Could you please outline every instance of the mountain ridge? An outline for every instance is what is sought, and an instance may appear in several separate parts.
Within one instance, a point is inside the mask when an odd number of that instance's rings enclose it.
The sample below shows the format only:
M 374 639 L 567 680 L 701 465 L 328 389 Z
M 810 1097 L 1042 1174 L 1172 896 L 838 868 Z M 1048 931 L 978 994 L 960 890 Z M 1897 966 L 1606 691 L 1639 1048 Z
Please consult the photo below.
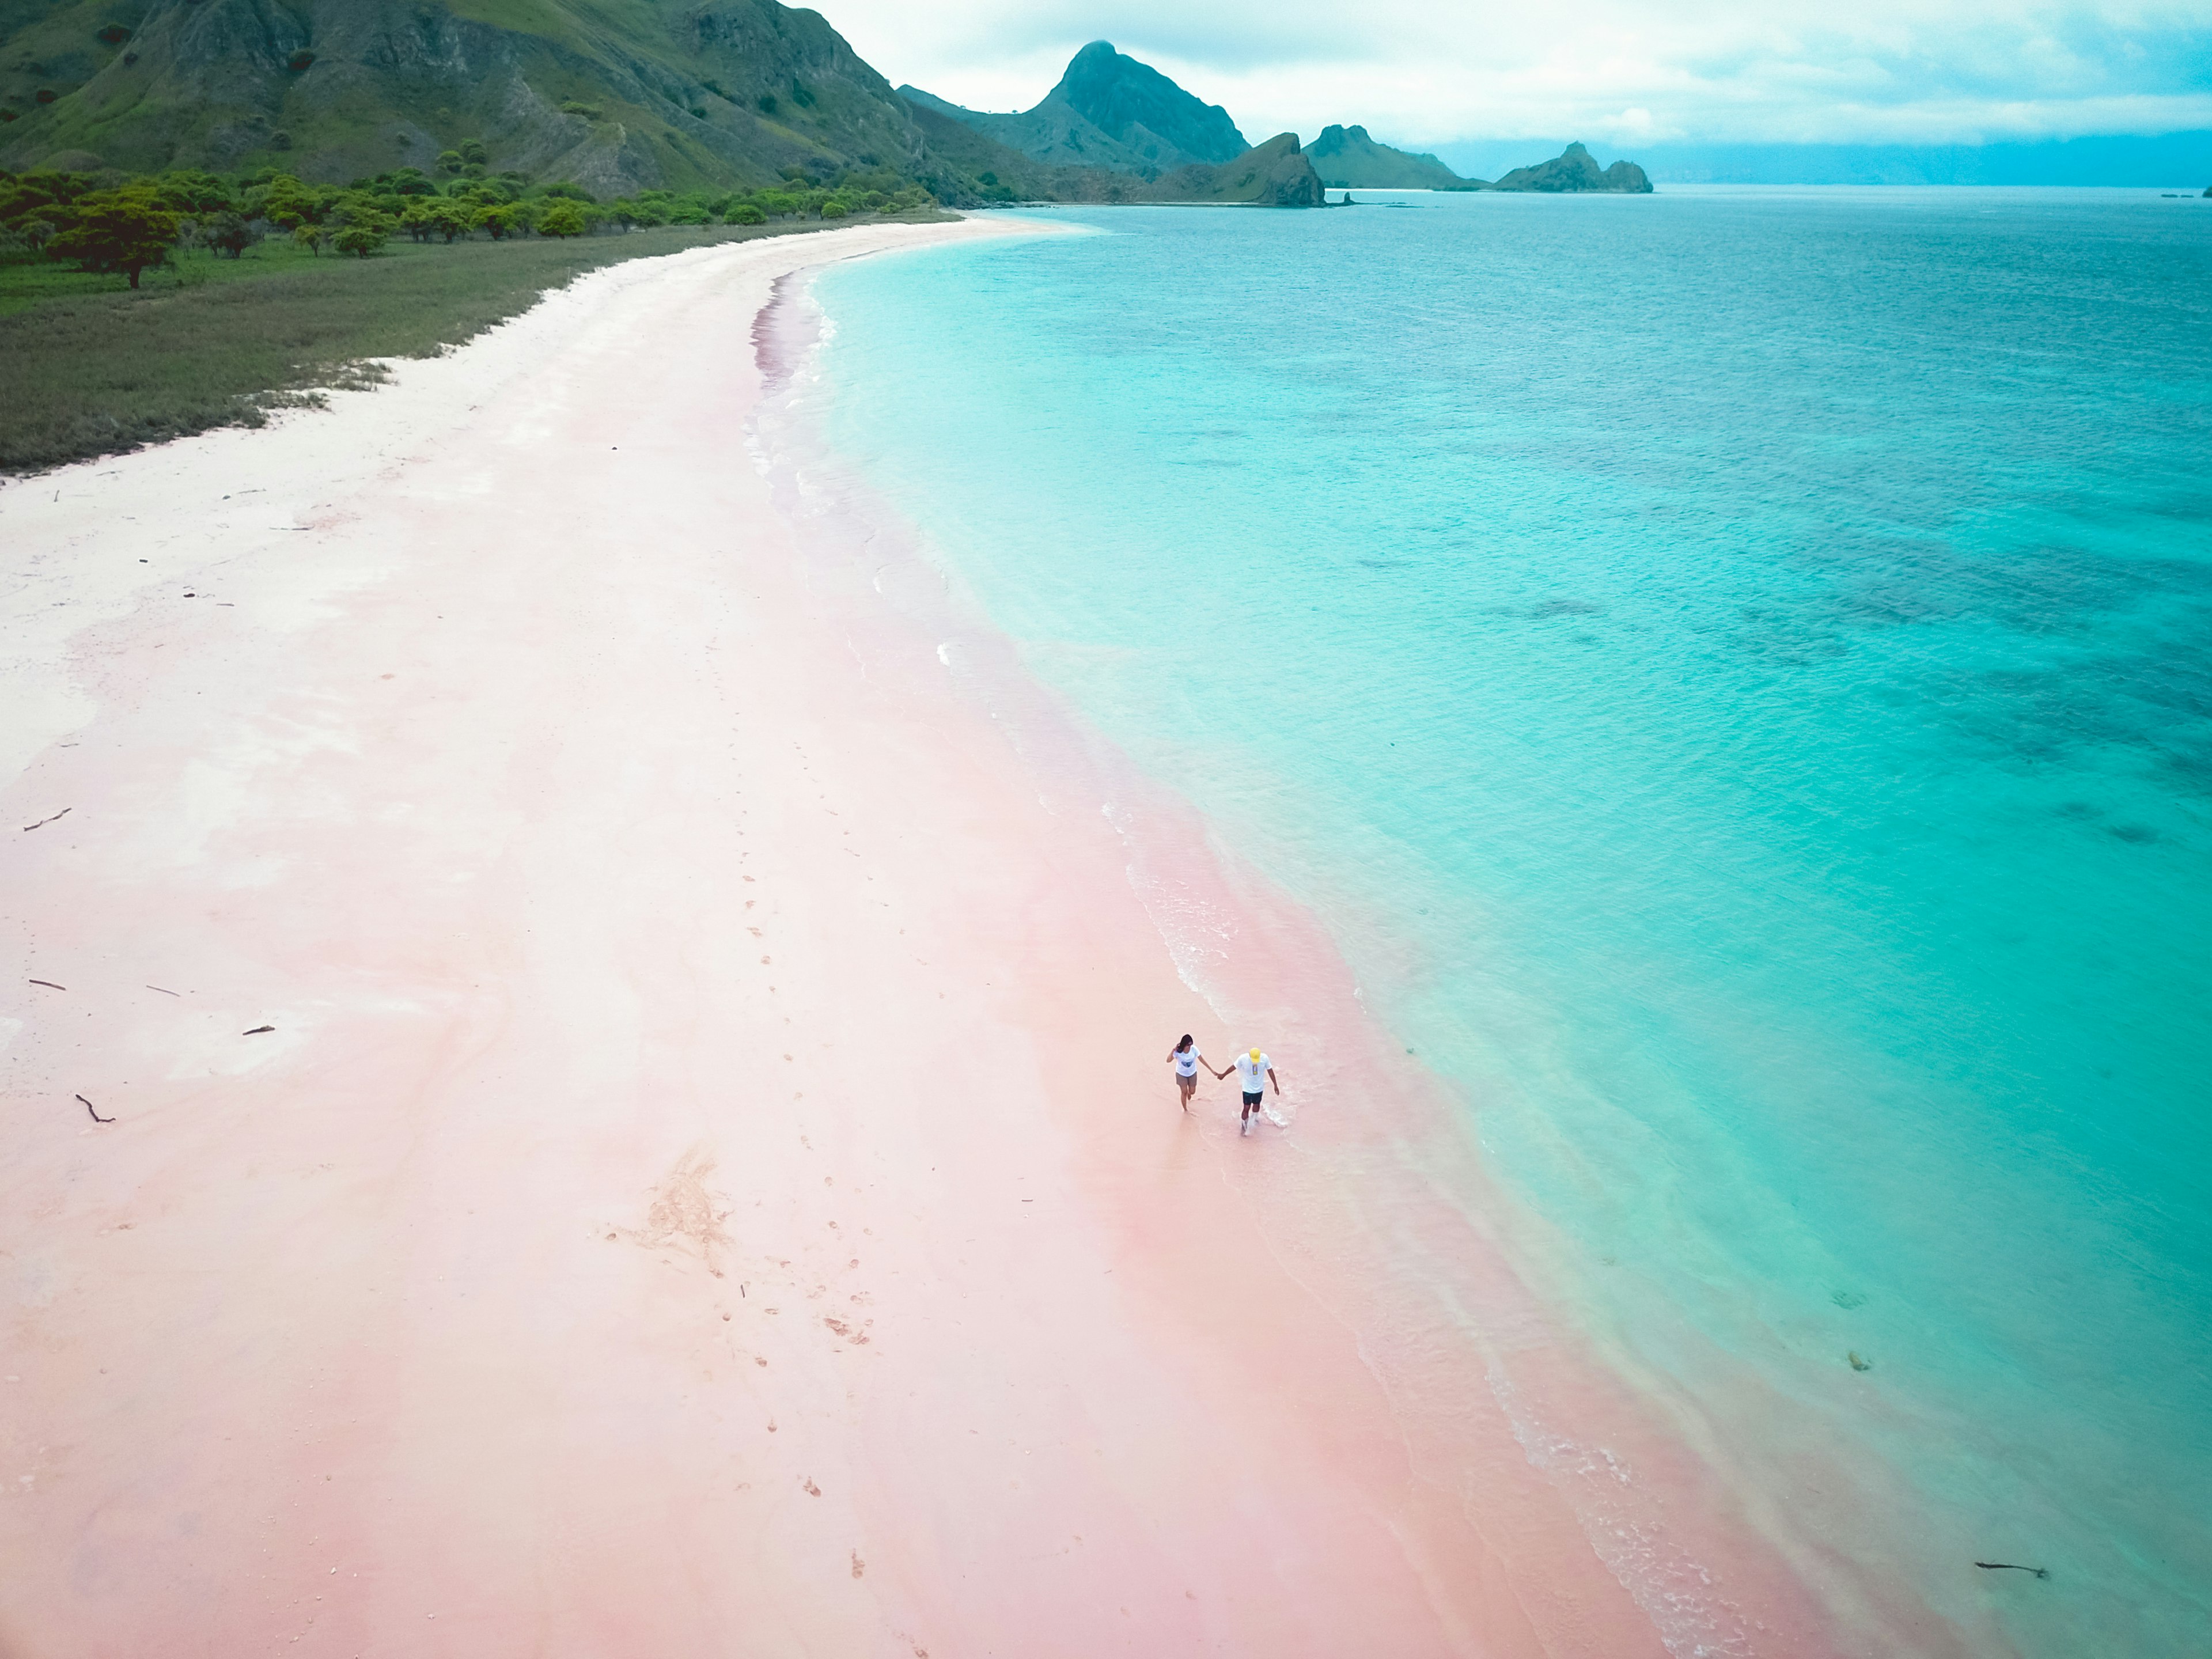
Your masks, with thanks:
M 1059 82 L 1030 110 L 1005 113 L 970 110 L 908 84 L 896 89 L 908 102 L 934 110 L 1045 165 L 1101 167 L 1151 179 L 1187 165 L 1227 163 L 1252 149 L 1223 107 L 1205 103 L 1154 68 L 1118 52 L 1109 41 L 1094 40 L 1076 52 Z
M 548 0 L 468 0 L 443 7 L 393 0 L 301 0 L 281 8 L 256 0 L 69 0 L 25 6 L 8 9 L 33 15 L 0 52 L 0 166 L 19 167 L 58 152 L 143 172 L 184 165 L 227 170 L 271 165 L 327 180 L 430 159 L 468 138 L 484 143 L 494 163 L 603 189 L 705 181 L 764 185 L 787 171 L 872 166 L 915 172 L 925 161 L 903 100 L 818 15 L 764 0 L 645 0 L 567 7 Z

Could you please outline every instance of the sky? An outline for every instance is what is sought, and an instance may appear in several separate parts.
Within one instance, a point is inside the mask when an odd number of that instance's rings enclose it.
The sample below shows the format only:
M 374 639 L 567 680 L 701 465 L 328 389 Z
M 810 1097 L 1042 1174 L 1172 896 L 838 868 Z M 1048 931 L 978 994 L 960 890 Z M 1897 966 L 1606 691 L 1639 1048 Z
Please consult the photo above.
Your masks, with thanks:
M 1291 130 L 1310 138 L 1329 122 L 1366 125 L 1378 138 L 1424 149 L 1456 140 L 1579 134 L 1595 145 L 1711 143 L 1936 145 L 2212 130 L 2212 0 L 2095 4 L 1956 0 L 1680 0 L 1667 6 L 1595 0 L 1548 6 L 1505 0 L 1370 0 L 1352 9 L 1335 0 L 810 0 L 879 71 L 970 107 L 1007 111 L 1036 104 L 1082 43 L 1103 37 L 1229 111 L 1251 140 Z

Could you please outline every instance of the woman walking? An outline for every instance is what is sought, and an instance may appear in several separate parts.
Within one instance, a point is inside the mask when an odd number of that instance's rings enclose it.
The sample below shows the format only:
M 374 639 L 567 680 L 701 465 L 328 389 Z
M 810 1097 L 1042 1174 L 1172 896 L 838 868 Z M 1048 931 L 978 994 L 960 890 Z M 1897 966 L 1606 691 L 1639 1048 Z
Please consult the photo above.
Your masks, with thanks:
M 1188 1115 L 1194 1094 L 1198 1070 L 1201 1064 L 1218 1079 L 1226 1076 L 1226 1072 L 1215 1072 L 1210 1064 L 1203 1061 L 1202 1053 L 1196 1048 L 1192 1036 L 1186 1033 L 1167 1058 L 1174 1064 L 1182 1109 Z

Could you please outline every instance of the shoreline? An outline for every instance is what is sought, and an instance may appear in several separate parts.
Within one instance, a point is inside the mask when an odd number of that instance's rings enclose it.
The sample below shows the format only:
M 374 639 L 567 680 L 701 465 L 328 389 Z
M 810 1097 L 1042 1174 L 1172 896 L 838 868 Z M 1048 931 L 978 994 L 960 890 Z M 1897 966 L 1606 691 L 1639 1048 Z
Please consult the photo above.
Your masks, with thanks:
M 1018 752 L 1064 835 L 1087 822 L 1109 824 L 1131 887 L 1185 987 L 1233 1028 L 1267 1034 L 1277 1058 L 1298 1054 L 1301 1084 L 1284 1103 L 1302 1137 L 1293 1162 L 1237 1189 L 1277 1264 L 1347 1333 L 1400 1419 L 1392 1432 L 1409 1445 L 1422 1425 L 1433 1437 L 1412 1476 L 1444 1486 L 1471 1468 L 1497 1478 L 1501 1430 L 1546 1489 L 1505 1530 L 1527 1532 L 1547 1501 L 1564 1502 L 1581 1534 L 1549 1534 L 1553 1564 L 1594 1547 L 1586 1566 L 1616 1578 L 1669 1651 L 1815 1653 L 1841 1643 L 1839 1610 L 1848 1608 L 1852 1632 L 1929 1654 L 1969 1651 L 1973 1642 L 1873 1557 L 1848 1561 L 1783 1513 L 1793 1496 L 1731 1488 L 1710 1438 L 1711 1412 L 1684 1418 L 1634 1390 L 1619 1355 L 1569 1322 L 1547 1223 L 1510 1198 L 1486 1171 L 1469 1109 L 1368 1008 L 1322 921 L 1225 849 L 1194 803 L 1145 773 L 1034 676 L 965 588 L 956 566 L 833 452 L 811 404 L 834 402 L 836 387 L 800 386 L 755 416 L 786 444 L 786 515 L 810 514 L 810 543 L 841 542 L 917 641 L 938 639 L 937 662 Z M 1852 1484 L 1829 1452 L 1793 1452 L 1798 1477 L 1833 1492 Z M 819 325 L 785 318 L 779 362 L 800 362 Z M 1443 1395 L 1479 1377 L 1489 1397 L 1477 1407 Z M 778 313 L 817 310 L 810 289 L 793 285 Z M 1522 1277 L 1532 1253 L 1547 1273 L 1540 1284 Z M 1146 1222 L 1144 1237 L 1180 1224 L 1164 1215 Z M 1756 1383 L 1747 1396 L 1764 1413 L 1775 1404 Z M 1319 1098 L 1320 1116 L 1299 1118 L 1299 1102 Z
M 11 1653 L 139 1652 L 189 1630 L 210 1645 L 453 1653 L 669 1651 L 1494 1653 L 1826 1650 L 1825 1620 L 1695 1465 L 1591 1373 L 1489 1245 L 1440 1203 L 1398 1214 L 1468 1299 L 1455 1321 L 1389 1291 L 1355 1174 L 1480 1182 L 1472 1146 L 1358 1007 L 1318 927 L 1208 849 L 1201 822 L 1079 730 L 873 504 L 854 495 L 763 382 L 764 343 L 807 280 L 776 239 L 598 272 L 459 353 L 263 433 L 221 432 L 7 485 L 0 508 L 44 584 L 10 606 L 7 791 L 15 819 L 15 981 L 8 1052 L 9 1504 L 0 1645 Z M 1256 1145 L 1177 1113 L 1158 1049 L 1210 1012 L 1161 943 L 1168 902 L 1235 930 L 1204 981 L 1219 1054 L 1262 1023 L 1304 1109 Z M 1576 1507 L 1619 1470 L 1547 1425 L 1596 1423 L 1668 1516 Z M 1021 226 L 836 231 L 853 258 Z

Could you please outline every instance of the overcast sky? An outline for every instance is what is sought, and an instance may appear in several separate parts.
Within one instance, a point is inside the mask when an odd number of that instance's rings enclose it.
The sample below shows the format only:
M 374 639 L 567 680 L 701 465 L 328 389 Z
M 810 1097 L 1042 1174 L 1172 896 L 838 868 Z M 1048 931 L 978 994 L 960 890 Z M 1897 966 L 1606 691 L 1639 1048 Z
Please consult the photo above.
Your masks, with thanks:
M 1103 37 L 1229 111 L 1252 141 L 1289 129 L 1310 138 L 1328 122 L 1364 123 L 1378 138 L 1423 147 L 1462 138 L 1578 136 L 1605 148 L 1667 141 L 1932 143 L 2212 129 L 2212 0 L 2081 5 L 1948 0 L 1680 0 L 1665 5 L 1594 0 L 1549 7 L 1506 0 L 814 0 L 818 8 L 882 73 L 975 108 L 1025 109 L 1044 95 L 1077 46 Z

